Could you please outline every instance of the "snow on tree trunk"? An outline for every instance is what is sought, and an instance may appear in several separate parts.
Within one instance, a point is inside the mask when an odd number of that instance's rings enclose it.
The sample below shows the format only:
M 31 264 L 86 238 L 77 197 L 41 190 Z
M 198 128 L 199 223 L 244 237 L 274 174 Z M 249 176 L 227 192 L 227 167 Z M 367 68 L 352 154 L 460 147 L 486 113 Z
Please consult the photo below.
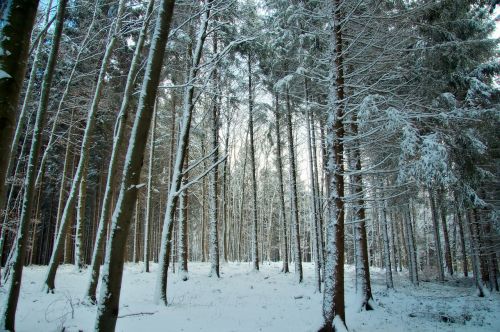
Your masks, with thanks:
M 31 32 L 34 24 L 38 5 L 38 0 L 27 1 L 17 0 L 13 0 L 5 3 L 2 13 L 2 23 L 0 31 L 0 71 L 0 140 L 0 182 L 0 210 L 4 208 L 5 182 L 9 175 L 8 171 L 11 154 L 12 140 L 16 126 L 18 110 L 18 104 L 28 62 Z
M 306 103 L 306 109 L 307 139 L 308 156 L 311 193 L 311 204 L 313 223 L 312 227 L 315 265 L 315 274 L 317 291 L 321 293 L 321 264 L 322 266 L 320 250 L 320 237 L 319 213 L 316 203 L 316 193 L 315 170 L 313 166 L 314 160 L 313 161 L 312 140 L 312 131 L 311 118 L 309 112 L 307 79 L 304 80 L 304 86 Z
M 129 113 L 129 107 L 134 86 L 134 80 L 140 68 L 140 63 L 141 55 L 149 24 L 154 6 L 154 0 L 150 0 L 145 15 L 145 19 L 142 25 L 141 29 L 127 77 L 126 84 L 120 109 L 115 127 L 115 131 L 113 139 L 113 146 L 109 162 L 108 171 L 100 216 L 96 233 L 96 238 L 91 263 L 89 270 L 89 279 L 86 291 L 86 296 L 92 303 L 96 303 L 96 292 L 99 276 L 101 263 L 103 255 L 104 244 L 109 215 L 111 211 L 112 199 L 112 189 L 114 181 L 118 171 L 118 155 L 121 148 L 125 141 L 124 133 Z
M 31 145 L 24 184 L 24 190 L 17 234 L 13 248 L 13 254 L 6 268 L 9 272 L 8 281 L 4 288 L 5 292 L 0 314 L 0 330 L 15 331 L 15 316 L 21 285 L 23 269 L 28 243 L 32 208 L 34 201 L 36 169 L 37 169 L 43 131 L 45 123 L 54 71 L 56 65 L 62 33 L 67 0 L 60 0 L 58 7 L 51 49 L 43 77 L 42 85 L 37 113 L 33 130 Z M 30 32 L 22 29 L 31 29 L 31 25 L 20 23 L 25 20 L 29 21 L 36 10 L 36 3 L 28 3 L 23 6 L 12 1 L 10 5 L 16 8 L 7 7 L 5 14 L 10 13 L 10 25 L 18 24 L 22 28 L 19 32 L 28 38 Z M 24 74 L 24 70 L 14 67 L 7 60 L 0 62 L 3 69 L 15 68 L 12 74 L 18 79 L 17 74 Z M 21 39 L 13 43 L 23 49 L 14 51 L 19 57 L 14 61 L 19 61 L 27 50 L 23 50 L 27 43 Z M 18 96 L 0 96 L 0 103 L 9 107 L 10 102 L 15 98 L 17 108 Z M 4 79 L 0 79 L 1 92 L 5 88 L 11 89 L 10 84 L 4 85 Z M 9 140 L 13 137 L 5 136 L 3 129 L 0 137 L 4 143 L 4 138 Z M 9 37 L 10 33 L 4 29 L 2 33 L 7 37 L 17 39 L 16 36 Z M 9 51 L 10 45 L 5 45 L 3 40 L 0 46 Z M 28 15 L 28 19 L 22 17 L 23 13 Z M 4 145 L 9 149 L 8 143 Z M 7 149 L 7 162 L 9 157 Z M 3 190 L 3 177 L 1 184 Z M 2 112 L 7 112 L 1 108 Z
M 184 189 L 179 195 L 179 205 L 178 224 L 179 228 L 178 235 L 178 241 L 179 275 L 184 282 L 188 280 L 188 235 L 187 233 L 188 229 L 187 225 L 189 216 L 188 203 L 188 189 Z M 186 170 L 188 166 L 189 154 L 189 146 L 186 149 L 186 154 L 184 160 L 184 167 Z M 188 174 L 186 171 L 183 175 L 181 182 L 181 186 L 186 185 L 187 181 Z
M 351 155 L 350 168 L 356 172 L 352 177 L 352 185 L 354 193 L 354 211 L 356 219 L 355 227 L 356 257 L 356 278 L 360 293 L 359 302 L 360 310 L 373 310 L 373 304 L 370 303 L 373 299 L 371 288 L 370 274 L 369 269 L 368 245 L 367 240 L 366 223 L 365 202 L 363 198 L 364 187 L 363 183 L 361 159 L 361 151 L 358 143 L 354 141 L 354 145 L 349 156 Z M 351 128 L 351 133 L 355 138 L 358 134 L 357 115 L 355 114 L 352 119 Z M 389 245 L 388 235 L 384 233 L 384 243 L 387 239 L 387 245 Z M 385 219 L 385 232 L 387 234 L 387 223 Z M 392 283 L 392 273 L 391 275 L 391 285 Z M 390 258 L 389 260 L 389 268 L 390 266 Z M 388 249 L 386 254 L 389 254 Z
M 259 270 L 258 243 L 258 238 L 257 231 L 258 226 L 257 203 L 257 191 L 256 168 L 255 151 L 254 134 L 253 115 L 254 109 L 253 104 L 254 102 L 253 97 L 252 74 L 252 70 L 251 55 L 249 54 L 247 59 L 248 71 L 248 92 L 249 114 L 249 126 L 250 148 L 251 173 L 252 179 L 252 242 L 251 242 L 253 269 L 255 270 Z
M 182 113 L 181 128 L 179 133 L 176 153 L 171 182 L 166 204 L 166 209 L 161 237 L 159 258 L 158 263 L 158 272 L 154 297 L 156 303 L 160 302 L 167 306 L 167 287 L 168 267 L 170 262 L 171 250 L 171 243 L 175 211 L 183 174 L 182 168 L 188 147 L 193 109 L 194 109 L 194 87 L 193 83 L 197 76 L 207 29 L 212 1 L 208 0 L 205 5 L 202 21 L 196 39 L 196 45 L 192 55 L 191 64 L 188 75 L 186 79 L 187 84 L 184 90 L 184 96 L 182 108 Z
M 282 221 L 283 241 L 282 256 L 283 263 L 282 272 L 287 273 L 289 272 L 288 255 L 289 248 L 288 247 L 288 235 L 286 217 L 285 202 L 284 193 L 282 157 L 281 145 L 280 118 L 279 104 L 278 93 L 275 93 L 275 129 L 277 142 L 276 151 L 276 167 L 278 172 L 279 190 L 280 212 L 280 218 Z
M 76 228 L 75 242 L 74 253 L 74 259 L 75 267 L 80 271 L 82 270 L 85 264 L 85 258 L 83 254 L 83 234 L 85 219 L 86 218 L 85 213 L 87 190 L 87 184 L 88 162 L 88 158 L 83 167 L 82 179 L 79 188 L 79 192 L 77 205 Z
M 73 213 L 79 190 L 80 184 L 84 176 L 84 170 L 88 161 L 93 134 L 97 119 L 97 114 L 105 83 L 105 78 L 108 67 L 111 60 L 115 45 L 119 35 L 121 27 L 121 21 L 125 6 L 125 0 L 121 0 L 119 4 L 117 15 L 113 26 L 110 30 L 108 36 L 108 43 L 102 61 L 96 86 L 89 111 L 81 145 L 79 162 L 72 183 L 59 225 L 59 232 L 56 239 L 49 264 L 44 286 L 47 292 L 53 292 L 55 287 L 55 277 L 63 251 L 65 238 L 70 226 L 70 217 Z
M 341 24 L 342 20 L 340 8 L 342 0 L 332 0 L 331 5 L 331 12 L 332 16 L 330 36 L 332 46 L 330 64 L 328 100 L 328 115 L 326 125 L 327 136 L 326 141 L 327 162 L 325 171 L 327 180 L 327 196 L 328 218 L 326 228 L 327 243 L 326 247 L 325 270 L 322 313 L 324 321 L 320 331 L 330 331 L 346 329 L 345 320 L 344 279 L 344 220 L 345 216 L 344 173 L 344 146 L 343 139 L 345 130 L 343 121 L 344 111 L 344 71 L 342 29 Z
M 286 90 L 286 124 L 288 143 L 288 152 L 290 167 L 289 166 L 290 177 L 290 190 L 291 212 L 291 218 L 292 234 L 294 241 L 294 251 L 295 271 L 297 280 L 300 284 L 303 280 L 302 261 L 302 255 L 300 239 L 298 204 L 297 182 L 295 153 L 293 132 L 292 131 L 292 118 L 290 101 L 288 89 Z
M 137 196 L 141 170 L 147 138 L 156 99 L 165 50 L 173 14 L 175 0 L 162 0 L 159 5 L 158 13 L 147 62 L 135 119 L 130 137 L 122 175 L 119 194 L 114 212 L 112 217 L 110 233 L 102 275 L 95 329 L 101 331 L 114 331 L 119 310 L 119 303 L 126 243 L 130 225 L 131 217 Z
M 209 193 L 209 217 L 210 231 L 209 235 L 210 249 L 210 259 L 211 267 L 210 276 L 215 276 L 220 277 L 219 268 L 219 251 L 218 228 L 218 189 L 217 185 L 218 177 L 218 168 L 216 166 L 209 174 L 209 184 L 208 189 Z M 211 147 L 213 151 L 212 158 L 213 164 L 217 164 L 219 157 L 218 149 L 219 149 L 218 135 L 219 119 L 219 100 L 220 93 L 219 88 L 218 73 L 216 68 L 213 72 L 214 93 L 212 110 L 210 119 L 211 123 Z M 217 54 L 217 36 L 215 35 L 213 39 L 213 50 L 214 54 Z
M 149 228 L 150 222 L 152 218 L 152 180 L 154 163 L 155 143 L 156 119 L 157 105 L 158 101 L 156 101 L 153 112 L 151 133 L 150 140 L 149 166 L 148 171 L 148 183 L 146 203 L 146 208 L 144 226 L 143 254 L 144 268 L 144 272 L 149 272 L 149 259 L 150 261 L 149 252 L 150 251 L 149 244 Z
M 383 223 L 382 228 L 383 237 L 384 257 L 384 266 L 386 273 L 386 286 L 390 289 L 394 288 L 390 256 L 390 251 L 388 231 L 387 210 L 386 203 L 384 199 L 381 203 L 382 207 L 382 219 Z

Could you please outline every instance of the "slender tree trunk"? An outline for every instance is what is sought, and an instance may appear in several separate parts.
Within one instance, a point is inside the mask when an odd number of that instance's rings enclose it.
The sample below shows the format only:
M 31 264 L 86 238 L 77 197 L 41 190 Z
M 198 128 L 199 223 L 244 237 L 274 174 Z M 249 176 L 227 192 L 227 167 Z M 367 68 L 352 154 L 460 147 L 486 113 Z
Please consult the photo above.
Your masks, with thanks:
M 468 277 L 468 267 L 465 240 L 463 222 L 461 213 L 459 207 L 456 208 L 456 213 L 457 221 L 459 229 L 460 245 L 462 256 L 462 265 L 463 269 L 464 277 Z
M 212 0 L 207 0 L 202 22 L 197 35 L 196 45 L 193 53 L 191 65 L 188 75 L 186 79 L 187 84 L 184 91 L 183 109 L 181 130 L 180 130 L 172 177 L 166 204 L 166 209 L 160 245 L 159 264 L 155 294 L 155 303 L 161 302 L 167 306 L 167 287 L 168 267 L 170 262 L 171 242 L 174 220 L 175 211 L 183 174 L 182 169 L 189 141 L 191 123 L 194 106 L 194 88 L 193 81 L 196 79 L 204 42 L 206 37 L 206 32 L 208 25 Z
M 474 279 L 478 292 L 478 297 L 483 297 L 487 294 L 481 277 L 481 272 L 479 259 L 479 254 L 478 241 L 475 226 L 473 222 L 471 217 L 472 211 L 468 211 L 467 215 L 469 235 L 469 239 L 471 246 L 471 258 L 473 271 L 473 275 Z
M 345 216 L 344 187 L 344 145 L 343 140 L 345 131 L 343 120 L 345 103 L 344 82 L 344 71 L 341 5 L 343 0 L 332 0 L 332 5 L 331 35 L 333 48 L 331 53 L 330 74 L 331 80 L 329 84 L 329 106 L 327 124 L 327 163 L 325 172 L 327 181 L 328 203 L 327 240 L 325 266 L 325 281 L 323 295 L 323 315 L 324 321 L 321 331 L 332 331 L 345 328 L 344 273 L 344 220 Z
M 21 284 L 23 268 L 25 261 L 35 189 L 35 178 L 37 169 L 42 137 L 49 100 L 52 81 L 61 38 L 67 1 L 60 0 L 57 12 L 56 20 L 51 49 L 43 77 L 42 88 L 33 133 L 30 152 L 24 185 L 24 192 L 18 230 L 13 249 L 13 255 L 10 260 L 7 270 L 9 271 L 8 282 L 5 288 L 4 305 L 1 310 L 0 317 L 0 329 L 15 331 L 15 316 Z M 10 5 L 16 8 L 9 7 L 5 10 L 12 11 L 10 25 L 18 24 L 21 31 L 15 30 L 13 32 L 21 33 L 29 39 L 29 31 L 24 32 L 23 29 L 31 30 L 31 25 L 25 26 L 23 20 L 31 21 L 32 10 L 36 11 L 36 3 L 32 2 L 15 4 L 13 1 Z M 10 112 L 17 108 L 18 96 L 8 95 L 0 96 L 0 118 L 4 118 L 3 112 Z M 23 78 L 18 78 L 17 74 L 24 74 L 23 65 L 14 66 L 8 59 L 4 60 L 0 64 L 5 69 L 10 71 L 17 83 L 21 84 Z M 21 36 L 12 36 L 15 47 L 21 47 L 21 50 L 11 50 L 19 56 L 14 60 L 23 63 L 28 41 L 17 40 Z M 0 133 L 0 142 L 10 142 L 11 133 L 6 133 L 10 128 L 8 114 L 5 114 L 5 124 Z M 13 95 L 18 87 L 12 86 L 10 79 L 0 79 L 0 94 L 9 89 Z M 4 144 L 8 149 L 4 152 L 7 157 L 5 162 L 1 160 L 0 181 L 2 192 L 5 176 L 4 171 L 9 159 L 8 152 L 10 148 L 9 144 Z M 5 42 L 5 37 L 0 45 L 9 51 L 12 46 Z M 6 37 L 10 35 L 9 31 L 2 30 Z M 23 18 L 21 12 L 26 11 L 27 18 Z M 4 151 L 0 150 L 2 157 Z M 3 198 L 3 193 L 0 194 Z
M 441 223 L 443 234 L 445 254 L 445 260 L 447 271 L 450 276 L 453 276 L 453 267 L 452 262 L 451 249 L 447 224 L 446 212 L 445 201 L 445 193 L 441 189 L 439 197 L 440 202 L 439 206 L 441 211 Z
M 210 276 L 220 277 L 219 268 L 219 249 L 218 226 L 218 214 L 219 210 L 218 201 L 218 188 L 217 184 L 218 178 L 218 167 L 216 166 L 209 174 L 209 183 L 208 187 L 209 195 L 209 218 L 210 230 L 209 234 L 210 250 L 210 259 L 211 267 Z M 219 119 L 219 97 L 220 93 L 219 88 L 219 81 L 217 69 L 215 68 L 213 72 L 213 79 L 215 96 L 213 98 L 213 105 L 210 119 L 211 123 L 211 148 L 213 151 L 212 160 L 213 164 L 217 164 L 219 157 L 219 143 L 218 139 Z M 217 36 L 214 34 L 213 41 L 213 50 L 214 54 L 217 54 Z
M 179 206 L 178 223 L 179 227 L 178 236 L 179 239 L 178 244 L 179 251 L 178 255 L 179 259 L 179 273 L 183 281 L 188 281 L 188 244 L 189 240 L 188 233 L 188 220 L 189 216 L 188 201 L 188 189 L 184 189 L 179 195 Z M 189 163 L 189 146 L 186 149 L 186 155 L 184 159 L 184 169 L 187 170 Z M 186 185 L 188 177 L 188 173 L 186 171 L 183 175 L 181 182 L 181 186 Z
M 294 250 L 295 272 L 299 283 L 303 281 L 302 260 L 302 253 L 300 239 L 299 219 L 298 206 L 298 201 L 296 167 L 294 140 L 292 129 L 292 118 L 289 94 L 288 89 L 286 92 L 286 123 L 288 143 L 288 147 L 290 179 L 290 190 L 291 212 L 291 225 L 293 230 L 292 234 L 294 241 Z
M 283 237 L 283 241 L 282 255 L 283 263 L 282 272 L 289 273 L 288 254 L 289 249 L 288 238 L 288 226 L 286 220 L 285 202 L 284 193 L 283 173 L 281 143 L 280 116 L 278 95 L 276 92 L 275 97 L 275 127 L 277 140 L 276 153 L 276 167 L 278 172 L 279 190 L 280 211 L 280 215 L 282 222 Z
M 361 297 L 361 301 L 360 306 L 361 310 L 373 310 L 373 305 L 370 303 L 373 299 L 371 288 L 369 266 L 368 247 L 366 227 L 366 223 L 365 202 L 363 196 L 363 184 L 360 146 L 354 146 L 352 153 L 352 165 L 356 173 L 352 176 L 354 189 L 355 199 L 354 208 L 357 221 L 355 225 L 355 238 L 357 251 L 356 252 L 357 257 L 356 274 L 357 281 L 360 285 Z M 355 114 L 352 119 L 351 130 L 353 137 L 358 135 L 357 117 Z M 387 220 L 384 221 L 384 239 L 385 245 L 389 245 L 389 240 L 387 232 Z M 392 269 L 391 271 L 390 282 L 391 288 L 393 287 L 392 282 Z M 389 255 L 389 249 L 385 248 L 386 254 Z M 390 258 L 389 264 L 386 268 L 390 267 Z
M 136 115 L 129 141 L 125 165 L 123 171 L 119 194 L 112 220 L 112 224 L 106 254 L 102 277 L 102 283 L 96 320 L 95 331 L 114 331 L 119 310 L 119 302 L 123 270 L 125 247 L 130 225 L 131 216 L 138 192 L 137 186 L 140 180 L 140 172 L 142 165 L 147 138 L 157 93 L 164 56 L 174 9 L 175 0 L 162 0 L 159 5 L 159 9 L 153 36 L 151 40 L 150 52 L 146 65 L 143 83 Z
M 85 213 L 87 193 L 87 185 L 88 163 L 88 158 L 83 166 L 82 179 L 80 183 L 78 199 L 77 206 L 76 229 L 75 240 L 74 255 L 74 259 L 75 267 L 80 271 L 84 268 L 85 262 L 85 258 L 83 254 L 83 241 L 85 220 L 86 218 Z
M 314 248 L 315 266 L 316 288 L 318 292 L 321 292 L 321 268 L 322 264 L 320 252 L 321 244 L 319 217 L 319 213 L 316 203 L 316 183 L 315 179 L 316 177 L 315 173 L 312 147 L 312 131 L 311 118 L 309 112 L 308 95 L 307 78 L 304 83 L 304 86 L 306 98 L 306 110 L 307 136 L 307 140 L 309 163 L 309 171 L 311 190 L 312 227 Z
M 250 150 L 251 169 L 252 181 L 252 252 L 253 270 L 259 270 L 258 244 L 257 229 L 258 225 L 257 202 L 257 186 L 256 171 L 255 148 L 254 136 L 253 113 L 254 112 L 253 105 L 254 101 L 253 100 L 252 71 L 251 55 L 249 54 L 247 59 L 248 71 L 248 80 L 249 124 Z
M 392 272 L 390 256 L 390 250 L 388 232 L 387 210 L 386 205 L 387 204 L 384 199 L 381 204 L 382 204 L 382 217 L 383 223 L 382 227 L 384 250 L 384 265 L 386 273 L 386 285 L 388 289 L 394 288 Z
M 408 237 L 408 249 L 409 267 L 411 270 L 411 280 L 414 285 L 418 286 L 419 282 L 418 277 L 418 268 L 417 255 L 416 257 L 417 250 L 414 235 L 413 224 L 412 226 L 410 208 L 409 206 L 406 215 L 405 219 Z
M 437 212 L 434 195 L 431 188 L 429 191 L 429 197 L 431 209 L 433 225 L 433 228 L 436 251 L 436 257 L 439 276 L 439 279 L 442 283 L 445 279 L 443 262 L 442 257 L 442 252 L 440 238 L 438 220 Z
M 149 272 L 149 259 L 150 261 L 149 252 L 150 251 L 149 244 L 149 239 L 150 233 L 149 229 L 152 218 L 152 193 L 153 189 L 152 187 L 153 183 L 152 181 L 154 164 L 155 144 L 155 139 L 157 106 L 158 102 L 156 100 L 155 106 L 153 111 L 152 122 L 152 126 L 150 140 L 149 166 L 148 173 L 148 185 L 146 205 L 146 213 L 144 225 L 143 257 L 144 263 L 144 268 L 145 272 Z
M 222 193 L 221 192 L 222 200 L 222 213 L 223 235 L 223 256 L 224 262 L 228 262 L 228 235 L 229 231 L 228 218 L 228 206 L 227 202 L 228 196 L 228 187 L 229 189 L 228 180 L 228 175 L 230 174 L 229 170 L 228 159 L 227 157 L 222 166 L 222 183 L 221 187 Z M 229 153 L 229 145 L 230 125 L 230 121 L 228 117 L 227 122 L 225 141 L 225 152 L 227 156 Z

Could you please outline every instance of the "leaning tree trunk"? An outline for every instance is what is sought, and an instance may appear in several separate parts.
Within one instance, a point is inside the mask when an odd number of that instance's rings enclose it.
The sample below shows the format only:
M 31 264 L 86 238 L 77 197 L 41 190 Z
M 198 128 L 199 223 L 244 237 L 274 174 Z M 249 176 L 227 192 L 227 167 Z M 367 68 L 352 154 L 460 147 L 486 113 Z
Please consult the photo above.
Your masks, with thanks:
M 344 71 L 341 6 L 343 0 L 332 0 L 331 7 L 331 32 L 332 44 L 334 48 L 331 53 L 330 66 L 329 99 L 329 108 L 326 128 L 327 132 L 327 159 L 326 172 L 328 197 L 327 201 L 329 214 L 326 229 L 326 235 L 327 239 L 325 263 L 325 277 L 323 296 L 323 326 L 320 331 L 332 331 L 345 328 L 344 271 L 344 220 L 345 216 L 344 171 L 344 144 L 343 140 L 345 131 L 343 120 L 345 103 L 344 82 Z
M 156 288 L 154 297 L 156 303 L 161 302 L 167 306 L 167 287 L 168 267 L 170 262 L 171 246 L 171 242 L 175 212 L 183 174 L 182 169 L 188 146 L 189 140 L 192 117 L 194 106 L 194 87 L 193 83 L 197 76 L 208 25 L 212 0 L 207 0 L 205 9 L 201 25 L 197 35 L 196 45 L 192 57 L 191 65 L 186 80 L 187 84 L 184 91 L 183 109 L 181 127 L 178 138 L 177 150 L 175 156 L 174 167 L 166 204 L 166 209 L 161 236 L 158 273 L 156 283 Z
M 280 121 L 279 102 L 278 98 L 278 94 L 276 92 L 275 97 L 275 128 L 277 140 L 276 155 L 276 166 L 278 171 L 279 191 L 280 211 L 280 215 L 282 220 L 283 238 L 283 263 L 282 272 L 289 273 L 288 254 L 289 249 L 288 242 L 288 226 L 286 220 L 285 202 L 284 193 L 282 157 L 281 144 Z
M 64 245 L 64 240 L 69 229 L 71 217 L 74 211 L 80 185 L 85 175 L 85 169 L 88 162 L 92 137 L 97 121 L 97 114 L 105 83 L 105 77 L 121 28 L 121 21 L 125 7 L 125 0 L 120 0 L 114 27 L 111 28 L 108 37 L 108 43 L 102 61 L 96 86 L 87 118 L 87 121 L 81 145 L 79 162 L 72 183 L 59 225 L 59 233 L 58 233 L 49 265 L 44 287 L 45 287 L 47 292 L 53 292 L 55 287 L 55 277 L 63 251 Z
M 60 0 L 57 12 L 56 21 L 51 49 L 43 77 L 41 93 L 34 127 L 24 186 L 24 191 L 18 229 L 12 256 L 6 269 L 9 271 L 8 282 L 5 289 L 4 305 L 0 314 L 0 329 L 15 331 L 15 316 L 21 284 L 23 270 L 28 242 L 32 208 L 34 199 L 36 170 L 38 165 L 39 154 L 50 94 L 50 90 L 57 59 L 62 33 L 67 0 Z M 12 10 L 11 17 L 11 25 L 15 23 L 24 26 L 16 8 L 9 7 L 5 10 Z M 17 81 L 17 74 L 25 73 L 7 61 L 5 64 L 0 63 L 4 69 L 12 68 L 17 70 L 11 72 Z M 13 96 L 5 96 L 1 100 L 7 108 L 12 101 Z M 0 79 L 0 88 L 16 89 L 9 84 L 3 86 L 5 79 Z M 31 3 L 24 7 L 30 16 L 31 10 L 37 10 L 35 5 L 33 9 Z M 18 41 L 14 44 L 21 48 L 27 46 L 21 41 Z M 3 147 L 4 138 L 9 139 L 2 129 L 1 138 Z M 7 46 L 8 51 L 11 46 L 2 41 L 0 46 Z M 9 110 L 1 107 L 0 112 L 6 112 Z M 18 50 L 12 50 L 21 57 L 24 53 L 18 54 Z M 3 191 L 3 178 L 0 186 Z M 11 6 L 17 6 L 14 1 Z M 22 4 L 17 4 L 23 10 Z M 11 38 L 18 39 L 17 35 Z M 8 30 L 5 36 L 9 36 Z M 28 38 L 30 32 L 26 32 Z M 1 93 L 5 90 L 0 89 Z
M 252 179 L 252 252 L 253 270 L 259 270 L 258 244 L 257 225 L 258 221 L 257 208 L 257 189 L 256 168 L 255 151 L 253 113 L 254 111 L 253 102 L 252 69 L 251 57 L 249 53 L 247 61 L 248 67 L 248 75 L 249 119 L 250 154 Z
M 145 68 L 145 72 L 136 115 L 129 141 L 121 182 L 119 195 L 112 218 L 112 223 L 103 270 L 101 287 L 95 327 L 96 331 L 114 331 L 119 310 L 119 303 L 124 261 L 124 257 L 127 237 L 129 232 L 131 217 L 138 193 L 138 188 L 145 147 L 157 95 L 157 90 L 160 80 L 160 76 L 174 8 L 175 0 L 162 0 L 159 5 L 159 10 L 155 28 L 151 43 L 149 55 Z
M 105 190 L 102 203 L 100 217 L 96 234 L 96 238 L 91 263 L 89 279 L 86 291 L 86 296 L 92 303 L 96 303 L 96 291 L 98 282 L 107 226 L 108 215 L 110 214 L 112 202 L 112 186 L 118 171 L 118 166 L 119 152 L 125 140 L 125 127 L 129 113 L 129 106 L 131 99 L 134 86 L 134 80 L 140 68 L 140 60 L 145 39 L 154 6 L 154 0 L 150 0 L 145 15 L 145 19 L 142 26 L 131 63 L 123 96 L 122 102 L 118 116 L 113 139 L 113 146 L 109 162 L 108 171 Z
M 2 18 L 6 20 L 2 25 L 0 32 L 0 49 L 4 50 L 0 54 L 0 143 L 0 186 L 0 209 L 4 208 L 5 182 L 8 175 L 9 162 L 11 157 L 12 140 L 16 126 L 19 99 L 24 80 L 29 56 L 30 38 L 36 15 L 38 4 L 38 0 L 13 0 L 7 2 L 0 14 Z
M 289 165 L 290 179 L 290 185 L 291 217 L 292 234 L 294 241 L 294 250 L 295 272 L 299 283 L 303 282 L 302 259 L 302 254 L 300 240 L 299 218 L 298 207 L 298 201 L 296 167 L 295 152 L 292 128 L 292 118 L 290 101 L 288 89 L 286 90 L 286 121 L 288 144 L 288 154 L 290 166 Z

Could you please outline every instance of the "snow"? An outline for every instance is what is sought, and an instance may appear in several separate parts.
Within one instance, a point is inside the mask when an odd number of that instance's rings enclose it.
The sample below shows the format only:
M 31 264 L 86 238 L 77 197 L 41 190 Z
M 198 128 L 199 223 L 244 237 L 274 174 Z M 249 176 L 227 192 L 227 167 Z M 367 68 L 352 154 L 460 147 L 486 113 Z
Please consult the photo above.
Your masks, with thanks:
M 189 263 L 190 280 L 183 282 L 176 273 L 169 278 L 169 307 L 152 303 L 157 264 L 151 264 L 152 273 L 144 273 L 142 263 L 125 265 L 120 310 L 116 331 L 242 331 L 317 331 L 322 324 L 321 304 L 323 295 L 315 291 L 314 264 L 304 262 L 304 282 L 298 285 L 293 274 L 280 274 L 282 262 L 270 263 L 262 263 L 260 272 L 253 272 L 251 263 L 230 263 L 221 265 L 221 279 L 208 277 L 211 263 Z M 497 331 L 500 324 L 500 294 L 494 292 L 485 298 L 478 298 L 471 279 L 452 279 L 442 284 L 435 282 L 422 282 L 420 287 L 411 286 L 406 273 L 394 274 L 395 291 L 387 291 L 385 284 L 384 269 L 371 268 L 375 310 L 358 312 L 354 287 L 355 267 L 346 265 L 346 324 L 350 331 Z M 58 287 L 55 294 L 46 294 L 40 291 L 46 266 L 25 267 L 16 324 L 17 331 L 55 331 L 65 327 L 67 331 L 92 331 L 97 308 L 84 303 L 84 287 L 88 275 L 86 271 L 77 272 L 72 265 L 62 265 L 57 276 Z M 5 289 L 0 288 L 0 297 L 4 296 Z
M 8 73 L 3 70 L 0 69 L 0 79 L 11 78 L 12 78 L 12 76 L 8 74 Z

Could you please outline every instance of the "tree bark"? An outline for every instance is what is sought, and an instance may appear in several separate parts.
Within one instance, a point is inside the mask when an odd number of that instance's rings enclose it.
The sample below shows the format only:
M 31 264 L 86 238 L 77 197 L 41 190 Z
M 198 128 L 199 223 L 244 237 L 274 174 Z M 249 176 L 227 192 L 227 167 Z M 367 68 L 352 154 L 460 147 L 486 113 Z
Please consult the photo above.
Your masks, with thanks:
M 330 66 L 329 100 L 329 107 L 326 127 L 327 133 L 327 163 L 325 172 L 327 180 L 328 201 L 328 216 L 326 236 L 327 236 L 325 271 L 325 279 L 323 295 L 323 326 L 321 331 L 332 331 L 339 329 L 346 328 L 345 319 L 344 280 L 344 220 L 345 216 L 344 187 L 344 144 L 343 140 L 345 131 L 343 120 L 345 103 L 344 80 L 344 69 L 341 7 L 343 0 L 331 0 L 331 34 L 333 48 L 331 53 Z
M 283 261 L 282 272 L 285 273 L 289 273 L 288 254 L 289 249 L 288 238 L 288 226 L 286 220 L 285 201 L 284 194 L 283 173 L 281 143 L 280 116 L 278 95 L 279 94 L 275 93 L 275 128 L 277 140 L 276 155 L 276 167 L 278 172 L 279 190 L 280 212 L 280 216 L 282 221 L 283 239 L 282 257 Z
M 294 145 L 294 139 L 292 129 L 292 118 L 290 101 L 288 89 L 286 90 L 286 124 L 288 143 L 288 149 L 290 180 L 290 191 L 291 213 L 291 218 L 292 234 L 294 241 L 294 251 L 295 271 L 297 280 L 300 284 L 303 280 L 302 261 L 302 253 L 300 239 L 298 204 L 298 195 L 297 190 L 295 150 Z
M 252 254 L 253 270 L 259 270 L 258 244 L 257 225 L 258 221 L 257 206 L 257 187 L 256 170 L 255 149 L 254 134 L 253 113 L 254 111 L 253 102 L 252 70 L 251 55 L 249 54 L 247 59 L 248 71 L 248 79 L 249 125 L 250 149 L 251 170 L 252 182 Z

